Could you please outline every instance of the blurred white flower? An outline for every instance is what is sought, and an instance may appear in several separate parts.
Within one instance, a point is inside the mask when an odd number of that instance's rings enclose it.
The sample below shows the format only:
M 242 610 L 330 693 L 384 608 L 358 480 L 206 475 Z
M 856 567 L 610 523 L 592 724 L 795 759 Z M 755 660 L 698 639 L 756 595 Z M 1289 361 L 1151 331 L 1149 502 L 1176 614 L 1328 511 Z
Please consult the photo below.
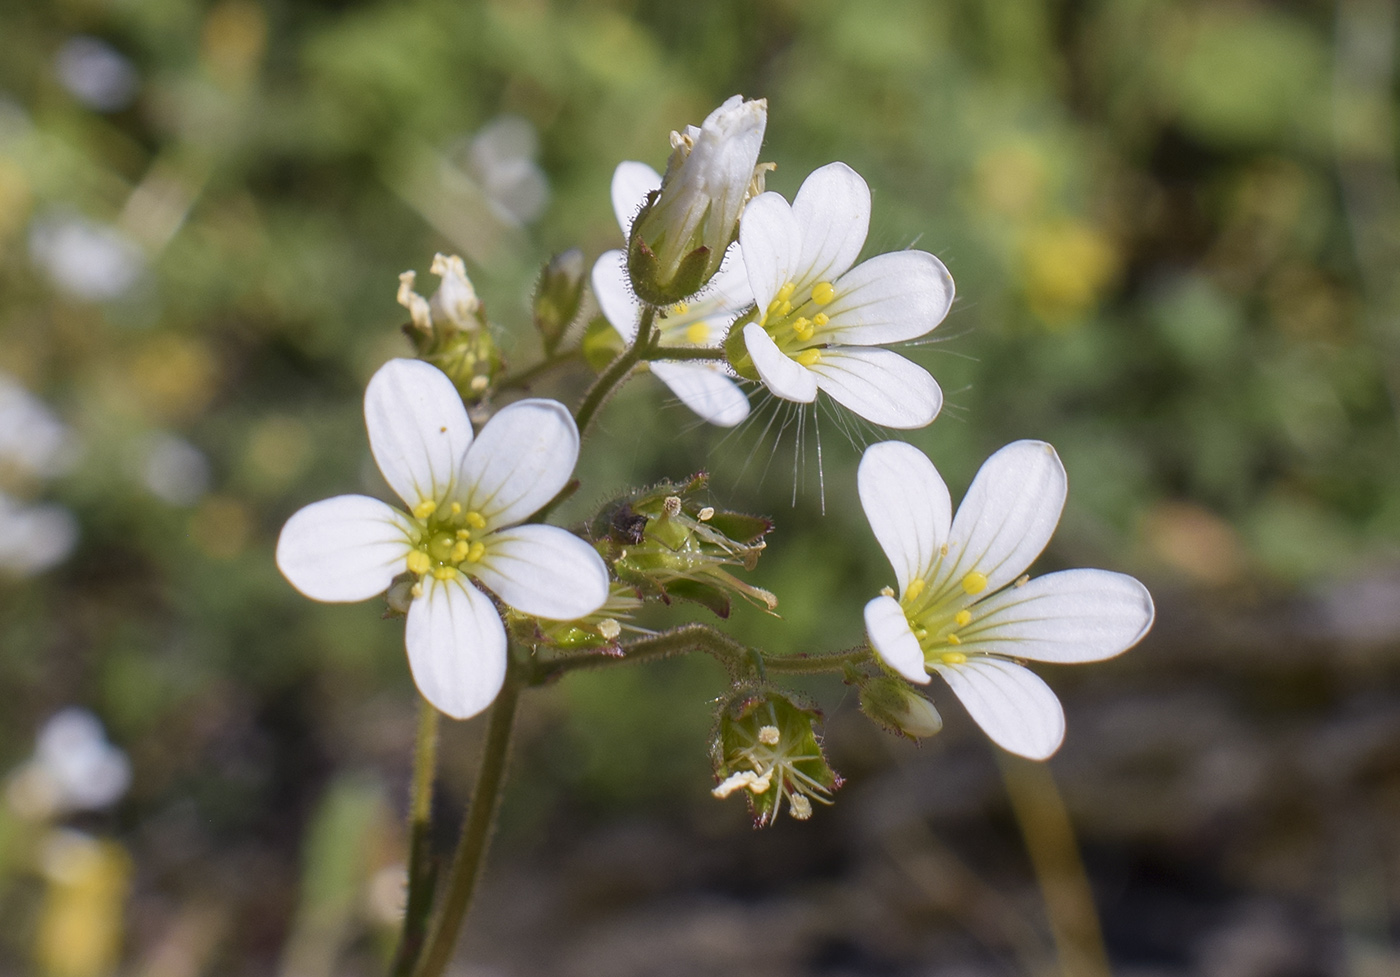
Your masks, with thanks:
M 168 433 L 158 432 L 147 437 L 141 446 L 139 454 L 139 475 L 144 486 L 159 499 L 173 506 L 190 506 L 199 500 L 208 490 L 211 479 L 210 463 L 204 453 L 184 439 Z
M 1061 570 L 1032 580 L 1021 575 L 1046 546 L 1059 520 L 1068 488 L 1065 471 L 1054 449 L 1045 442 L 1022 440 L 1003 447 L 982 466 L 954 518 L 946 485 L 930 461 L 917 448 L 902 442 L 881 442 L 866 449 L 858 471 L 859 496 L 874 534 L 893 567 L 900 591 L 873 598 L 864 609 L 867 634 L 879 659 L 909 682 L 925 684 L 935 670 L 945 679 L 975 722 L 1004 750 L 1032 759 L 1045 759 L 1055 752 L 1064 737 L 1064 713 L 1054 692 L 1019 660 L 1078 664 L 1112 658 L 1140 641 L 1155 617 L 1151 596 L 1140 582 L 1125 574 L 1093 569 Z
M 504 407 L 475 435 L 457 389 L 443 372 L 422 361 L 395 359 L 381 367 L 366 389 L 365 412 L 371 449 L 382 475 L 407 506 L 408 513 L 361 494 L 339 496 L 299 509 L 284 526 L 277 545 L 277 565 L 295 588 L 312 599 L 330 602 L 361 602 L 385 591 L 403 573 L 418 578 L 404 595 L 408 600 L 405 640 L 412 674 L 423 697 L 448 716 L 465 719 L 487 708 L 502 686 L 507 664 L 506 633 L 496 606 L 477 583 L 523 614 L 554 620 L 576 620 L 601 608 L 609 594 L 608 570 L 593 546 L 559 527 L 521 523 L 548 502 L 572 477 L 580 441 L 571 414 L 555 401 L 527 398 Z
M 76 299 L 97 302 L 119 298 L 131 290 L 147 267 L 145 253 L 135 242 L 114 227 L 69 213 L 51 212 L 35 219 L 30 228 L 29 247 L 31 256 L 60 290 Z
M 90 108 L 102 112 L 118 111 L 130 105 L 139 88 L 139 75 L 129 60 L 109 44 L 95 37 L 80 35 L 69 39 L 59 48 L 55 60 L 55 70 L 59 80 L 67 91 Z
M 68 471 L 76 460 L 78 453 L 77 441 L 71 431 L 44 402 L 33 396 L 13 377 L 0 371 L 0 468 L 11 467 L 28 476 L 42 479 L 56 477 Z
M 28 577 L 51 568 L 67 557 L 77 543 L 79 527 L 73 515 L 61 505 L 50 503 L 25 505 L 0 492 L 0 575 L 15 577 Z
M 801 403 L 814 402 L 820 389 L 851 411 L 876 424 L 903 430 L 925 426 L 938 415 L 943 392 L 925 369 L 881 345 L 917 339 L 934 329 L 946 316 L 955 294 L 952 278 L 940 260 L 928 252 L 909 250 L 881 254 L 855 265 L 866 239 L 871 207 L 870 191 L 864 180 L 843 162 L 817 168 L 804 182 L 791 205 L 778 193 L 765 192 L 750 202 L 744 212 L 738 238 L 760 317 L 744 326 L 742 337 L 755 374 L 778 398 Z
M 549 202 L 550 192 L 547 177 L 536 162 L 539 150 L 538 136 L 533 125 L 521 116 L 503 115 L 490 122 L 477 133 L 465 147 L 466 169 L 483 191 L 493 212 L 508 224 L 528 224 L 540 217 Z
M 101 721 L 85 708 L 67 707 L 54 715 L 40 728 L 33 757 L 12 774 L 6 788 L 6 797 L 12 808 L 22 816 L 36 820 L 62 816 L 71 812 L 97 810 L 110 806 L 124 795 L 131 782 L 130 764 L 124 752 L 108 742 Z

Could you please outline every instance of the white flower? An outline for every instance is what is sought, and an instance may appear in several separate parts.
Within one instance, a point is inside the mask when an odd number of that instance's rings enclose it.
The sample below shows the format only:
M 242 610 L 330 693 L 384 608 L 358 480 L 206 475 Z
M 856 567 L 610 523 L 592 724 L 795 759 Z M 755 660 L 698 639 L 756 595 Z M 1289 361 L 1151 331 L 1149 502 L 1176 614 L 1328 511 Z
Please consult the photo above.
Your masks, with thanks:
M 0 469 L 12 467 L 25 476 L 42 479 L 56 477 L 67 472 L 77 460 L 78 444 L 72 432 L 45 403 L 32 395 L 14 377 L 0 371 Z
M 955 291 L 950 274 L 938 258 L 926 252 L 910 250 L 882 254 L 852 267 L 865 242 L 870 213 L 870 192 L 864 180 L 844 163 L 832 163 L 809 174 L 790 206 L 778 193 L 766 192 L 748 203 L 738 238 L 760 317 L 743 328 L 743 338 L 758 378 L 779 398 L 802 403 L 813 402 L 821 389 L 856 414 L 886 427 L 909 429 L 929 424 L 941 409 L 942 391 L 927 371 L 894 352 L 874 347 L 916 339 L 934 329 L 948 313 Z
M 472 138 L 466 148 L 466 159 L 468 170 L 480 186 L 493 213 L 509 225 L 518 226 L 536 221 L 548 204 L 550 192 L 547 178 L 536 162 L 539 151 L 539 141 L 534 127 L 527 119 L 512 115 L 502 115 L 492 120 Z
M 13 809 L 24 817 L 41 819 L 76 811 L 98 810 L 114 804 L 126 792 L 131 780 L 130 764 L 124 752 L 108 742 L 100 720 L 88 710 L 70 706 L 53 715 L 39 731 L 34 756 L 11 776 L 6 789 L 7 797 Z
M 129 237 L 115 227 L 63 212 L 52 212 L 36 219 L 30 226 L 29 247 L 31 256 L 60 290 L 75 299 L 93 302 L 115 300 L 125 295 L 135 287 L 146 271 L 146 253 Z
M 365 495 L 339 496 L 302 508 L 283 527 L 277 549 L 277 565 L 295 588 L 315 600 L 349 603 L 374 597 L 405 571 L 418 576 L 407 613 L 406 646 L 415 682 L 426 699 L 449 716 L 463 719 L 486 709 L 500 689 L 506 670 L 506 634 L 496 607 L 476 583 L 522 614 L 567 621 L 591 614 L 608 598 L 608 571 L 598 555 L 586 542 L 558 527 L 519 524 L 553 498 L 572 476 L 580 440 L 571 415 L 555 401 L 528 398 L 505 407 L 474 436 L 465 408 L 448 377 L 423 361 L 391 360 L 374 375 L 365 394 L 365 413 L 371 449 L 382 474 L 410 511 L 406 513 Z
M 1021 575 L 1048 543 L 1063 509 L 1067 484 L 1064 468 L 1051 445 L 1024 439 L 1003 447 L 982 466 L 954 518 L 947 488 L 931 462 L 918 449 L 901 442 L 879 442 L 865 451 L 858 473 L 859 496 L 874 534 L 892 564 L 899 587 L 898 599 L 889 591 L 865 605 L 867 635 L 880 660 L 911 682 L 928 683 L 930 671 L 938 671 L 987 735 L 1005 750 L 1036 760 L 1053 755 L 1064 737 L 1064 713 L 1052 690 L 1017 660 L 1065 663 L 1098 661 L 1116 656 L 1139 641 L 1151 626 L 1155 608 L 1145 587 L 1129 575 L 1093 569 L 1061 570 L 1032 580 Z
M 701 297 L 669 307 L 657 321 L 662 344 L 674 346 L 717 347 L 722 342 L 730 322 L 753 301 L 737 243 Z M 750 412 L 747 398 L 716 361 L 653 361 L 649 367 L 685 405 L 710 423 L 727 427 L 740 423 Z M 627 343 L 635 341 L 641 309 L 628 281 L 624 253 L 616 250 L 604 253 L 595 264 L 592 274 L 593 290 L 604 316 Z M 619 164 L 612 182 L 613 205 L 624 235 L 632 215 L 649 192 L 660 186 L 661 177 L 646 164 L 630 161 Z
M 694 293 L 718 271 L 726 250 L 734 239 L 745 203 L 755 193 L 762 170 L 757 161 L 767 122 L 767 100 L 746 101 L 736 94 L 712 112 L 699 127 L 692 126 L 671 135 L 672 152 L 658 193 L 639 214 L 635 213 L 641 197 L 628 200 L 635 222 L 628 233 L 631 275 L 640 295 L 656 304 L 668 304 Z
M 28 577 L 52 568 L 68 556 L 77 544 L 79 533 L 77 520 L 67 508 L 53 503 L 21 504 L 0 491 L 0 576 Z
M 480 328 L 479 314 L 482 305 L 466 272 L 461 256 L 436 253 L 430 271 L 441 279 L 439 286 L 430 299 L 425 299 L 414 291 L 416 273 L 412 271 L 401 272 L 397 299 L 398 303 L 409 310 L 413 325 L 426 334 L 433 334 L 435 321 L 440 330 L 454 329 L 470 332 Z

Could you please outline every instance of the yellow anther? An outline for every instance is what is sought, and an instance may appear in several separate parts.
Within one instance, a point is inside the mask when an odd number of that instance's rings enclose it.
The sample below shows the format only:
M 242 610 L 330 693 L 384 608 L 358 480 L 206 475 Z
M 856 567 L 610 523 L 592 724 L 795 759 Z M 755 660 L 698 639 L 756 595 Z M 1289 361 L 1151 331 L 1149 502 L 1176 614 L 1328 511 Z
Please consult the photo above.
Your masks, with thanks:
M 455 516 L 460 515 L 462 511 L 462 507 L 460 503 L 455 501 L 451 503 L 450 508 L 451 514 Z
M 464 528 L 462 529 L 458 529 L 455 534 L 457 539 L 462 540 L 470 539 L 471 535 L 471 531 Z
M 426 519 L 436 512 L 437 508 L 437 502 L 431 499 L 422 501 L 413 507 L 412 513 L 416 518 L 421 520 Z
M 821 358 L 821 354 L 819 350 L 815 348 L 811 348 L 803 351 L 796 356 L 796 361 L 803 366 L 810 367 L 819 362 Z
M 959 652 L 950 652 L 942 654 L 942 659 L 945 664 L 956 665 L 966 663 L 967 659 L 967 655 Z
M 791 298 L 795 291 L 795 283 L 791 282 L 787 282 L 776 292 L 776 300 L 780 302 Z
M 1025 586 L 1029 582 L 1030 578 L 1028 574 L 1022 576 L 1015 581 L 1014 586 L 1018 588 Z
M 828 324 L 830 320 L 828 316 L 824 313 L 818 312 L 813 317 L 812 321 L 815 326 L 819 328 Z
M 452 579 L 458 574 L 456 568 L 449 566 L 441 566 L 436 568 L 432 571 L 433 575 L 436 579 L 444 581 Z
M 714 517 L 715 511 L 713 507 L 705 506 L 697 514 L 698 521 L 703 522 L 708 521 Z
M 763 744 L 772 746 L 778 744 L 780 740 L 780 732 L 776 726 L 766 725 L 760 728 L 758 735 L 758 741 Z
M 795 819 L 805 821 L 811 817 L 813 810 L 811 802 L 805 795 L 799 794 L 793 794 L 789 800 L 789 814 Z
M 769 316 L 774 316 L 779 315 L 784 300 L 780 298 L 774 298 L 767 307 L 765 314 L 765 319 Z
M 800 341 L 805 341 L 811 338 L 814 332 L 814 327 L 811 321 L 805 317 L 799 317 L 793 324 L 794 333 Z
M 421 550 L 414 550 L 408 554 L 407 561 L 407 568 L 410 572 L 421 575 L 427 572 L 431 566 L 431 561 L 427 553 Z
M 779 307 L 779 314 L 785 316 L 791 313 L 793 307 L 791 302 L 787 300 L 784 300 Z
M 972 613 L 965 609 L 958 612 L 955 616 L 955 623 L 960 627 L 965 627 L 972 622 Z
M 921 628 L 914 629 L 913 633 L 917 640 L 922 641 L 928 636 L 928 632 L 926 628 Z
M 471 563 L 475 563 L 480 561 L 484 555 L 486 548 L 485 544 L 481 541 L 477 541 L 472 543 L 465 557 L 466 562 Z
M 453 547 L 450 554 L 450 559 L 454 562 L 459 563 L 465 559 L 469 553 L 471 544 L 466 540 L 459 540 Z
M 917 578 L 909 582 L 905 592 L 905 599 L 910 600 L 916 599 L 924 590 L 926 586 L 926 581 L 922 578 Z
M 962 578 L 961 585 L 966 594 L 974 595 L 979 593 L 986 589 L 988 582 L 987 576 L 978 571 L 971 571 Z
M 671 307 L 671 314 L 678 315 L 685 315 L 689 310 L 688 304 L 684 302 L 678 302 Z
M 823 281 L 816 284 L 812 290 L 812 300 L 819 305 L 825 305 L 831 302 L 835 297 L 835 290 L 833 286 L 830 282 Z
M 948 634 L 946 639 L 949 644 L 957 646 L 962 644 L 961 639 L 955 634 L 951 633 Z
M 709 340 L 710 334 L 710 329 L 708 323 L 703 321 L 692 323 L 685 331 L 685 337 L 688 342 L 699 345 L 704 343 Z
M 420 598 L 423 594 L 423 590 L 421 581 L 412 586 L 410 593 L 413 598 Z
M 886 586 L 881 588 L 880 593 L 883 596 L 890 597 L 894 597 L 894 589 L 888 586 Z
M 485 528 L 486 522 L 484 518 L 479 512 L 473 511 L 468 511 L 464 517 L 464 520 L 470 528 L 479 529 Z

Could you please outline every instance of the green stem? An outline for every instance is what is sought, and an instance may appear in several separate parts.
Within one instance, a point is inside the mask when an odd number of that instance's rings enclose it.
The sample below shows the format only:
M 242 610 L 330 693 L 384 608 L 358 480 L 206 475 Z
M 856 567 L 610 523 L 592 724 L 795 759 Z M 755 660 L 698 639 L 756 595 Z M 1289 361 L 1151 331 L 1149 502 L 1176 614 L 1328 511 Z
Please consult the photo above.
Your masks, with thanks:
M 537 364 L 524 370 L 517 374 L 505 377 L 497 385 L 498 390 L 525 388 L 540 377 L 560 366 L 581 361 L 583 352 L 579 347 L 565 352 L 547 356 Z
M 719 348 L 697 347 L 677 347 L 653 345 L 646 353 L 643 358 L 648 361 L 658 360 L 675 361 L 723 361 L 727 358 L 724 350 Z
M 575 414 L 575 419 L 580 435 L 584 434 L 597 412 L 620 384 L 624 381 L 638 363 L 642 361 L 652 341 L 652 332 L 656 311 L 654 307 L 644 306 L 640 321 L 637 335 L 633 343 L 618 356 L 597 379 L 589 389 Z
M 437 753 L 439 714 L 426 700 L 420 699 L 409 817 L 410 825 L 410 843 L 406 907 L 402 933 L 391 973 L 392 977 L 408 977 L 421 951 L 431 911 L 436 877 L 436 862 L 433 856 L 431 832 L 431 812 Z
M 848 666 L 859 666 L 872 660 L 872 654 L 869 648 L 864 646 L 844 651 L 764 657 L 764 664 L 767 672 L 779 674 L 810 674 L 836 672 L 845 672 Z
M 414 977 L 439 977 L 451 961 L 459 933 L 484 864 L 506 769 L 513 727 L 521 686 L 513 666 L 508 671 L 505 682 L 492 707 L 475 788 L 464 822 L 461 838 L 450 871 L 440 909 L 421 957 L 413 973 Z

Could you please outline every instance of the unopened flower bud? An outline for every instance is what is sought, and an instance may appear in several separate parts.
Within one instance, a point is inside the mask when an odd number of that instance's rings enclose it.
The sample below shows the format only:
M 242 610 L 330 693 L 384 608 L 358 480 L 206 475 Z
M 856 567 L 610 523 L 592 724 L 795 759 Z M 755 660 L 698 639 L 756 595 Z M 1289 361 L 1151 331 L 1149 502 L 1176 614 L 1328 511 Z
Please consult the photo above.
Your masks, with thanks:
M 736 238 L 740 215 L 747 200 L 762 189 L 763 173 L 770 167 L 757 165 L 766 123 L 766 99 L 746 101 L 736 94 L 711 113 L 699 127 L 692 126 L 671 135 L 673 149 L 661 187 L 649 197 L 630 229 L 627 269 L 638 298 L 655 306 L 669 305 L 696 293 L 717 272 L 730 243 Z
M 576 247 L 555 256 L 542 269 L 533 300 L 533 317 L 547 353 L 552 353 L 579 310 L 587 267 L 583 252 Z
M 905 682 L 885 676 L 879 676 L 863 682 L 860 691 L 860 707 L 867 717 L 890 732 L 914 739 L 929 737 L 941 731 L 943 725 L 940 714 L 929 700 L 916 692 Z
M 410 313 L 411 323 L 404 327 L 404 332 L 413 342 L 419 356 L 447 374 L 465 400 L 472 403 L 479 401 L 489 392 L 492 377 L 501 369 L 501 358 L 486 323 L 485 313 L 460 257 L 436 254 L 430 270 L 440 278 L 440 285 L 429 300 L 414 291 L 416 276 L 412 271 L 401 273 L 397 299 Z

